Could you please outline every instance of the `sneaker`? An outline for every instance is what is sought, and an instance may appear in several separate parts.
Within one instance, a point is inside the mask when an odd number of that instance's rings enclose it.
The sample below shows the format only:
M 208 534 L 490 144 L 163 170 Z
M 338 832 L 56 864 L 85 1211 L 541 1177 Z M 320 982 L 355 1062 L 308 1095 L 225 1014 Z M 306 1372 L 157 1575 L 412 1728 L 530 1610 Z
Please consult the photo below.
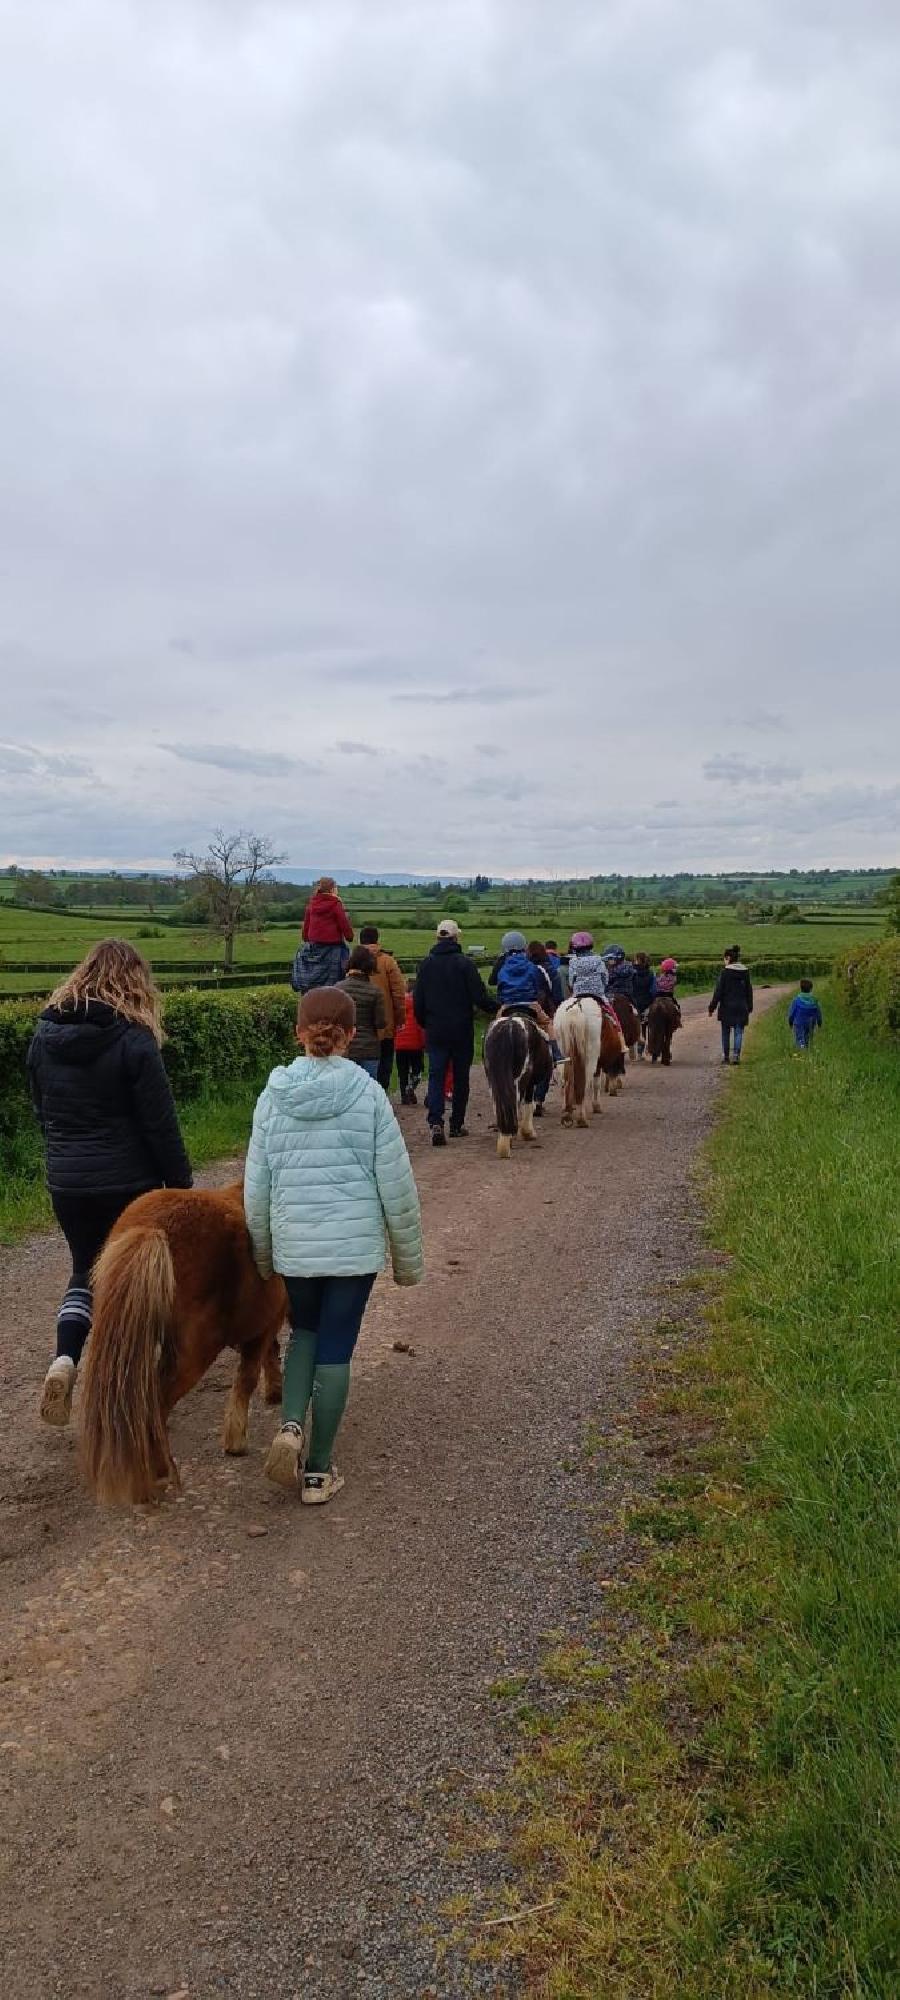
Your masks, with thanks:
M 455 1125 L 451 1123 L 449 1129 L 449 1137 L 452 1139 L 469 1137 L 469 1132 L 465 1125 Z
M 276 1434 L 265 1460 L 264 1473 L 269 1480 L 288 1491 L 296 1493 L 302 1476 L 304 1443 L 302 1427 L 294 1423 L 287 1423 L 282 1426 Z
M 432 1147 L 442 1147 L 446 1145 L 446 1136 L 443 1125 L 432 1127 Z
M 721 1060 L 721 1066 L 728 1066 L 730 1061 L 730 1057 L 724 1054 Z
M 303 1505 L 324 1505 L 334 1498 L 343 1487 L 345 1482 L 333 1463 L 327 1472 L 321 1473 L 307 1472 L 303 1475 L 301 1498 Z
M 734 1055 L 731 1060 L 732 1066 L 739 1066 L 741 1059 L 740 1055 Z
M 70 1420 L 76 1371 L 76 1365 L 72 1357 L 62 1356 L 54 1360 L 47 1372 L 43 1387 L 40 1408 L 40 1415 L 43 1421 L 57 1427 L 65 1427 Z

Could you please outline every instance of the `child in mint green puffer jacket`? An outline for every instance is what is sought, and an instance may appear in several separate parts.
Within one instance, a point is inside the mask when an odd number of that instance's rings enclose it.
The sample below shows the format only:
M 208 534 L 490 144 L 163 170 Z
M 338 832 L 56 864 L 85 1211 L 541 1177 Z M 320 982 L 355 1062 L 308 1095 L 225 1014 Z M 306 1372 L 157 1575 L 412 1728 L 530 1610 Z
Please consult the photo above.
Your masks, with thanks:
M 285 1358 L 282 1426 L 266 1458 L 266 1475 L 313 1505 L 328 1502 L 344 1485 L 330 1455 L 349 1393 L 350 1363 L 375 1277 L 385 1264 L 387 1234 L 396 1283 L 413 1286 L 423 1277 L 422 1231 L 418 1197 L 406 1148 L 387 1096 L 375 1079 L 347 1057 L 356 1024 L 353 1000 L 342 988 L 317 988 L 305 995 L 298 1013 L 297 1038 L 307 1053 L 291 1064 L 274 1070 L 256 1105 L 245 1171 L 244 1202 L 255 1260 L 262 1274 L 281 1273 L 290 1301 L 291 1337 Z M 304 1468 L 304 1428 L 310 1403 L 312 1408 L 309 1448 Z

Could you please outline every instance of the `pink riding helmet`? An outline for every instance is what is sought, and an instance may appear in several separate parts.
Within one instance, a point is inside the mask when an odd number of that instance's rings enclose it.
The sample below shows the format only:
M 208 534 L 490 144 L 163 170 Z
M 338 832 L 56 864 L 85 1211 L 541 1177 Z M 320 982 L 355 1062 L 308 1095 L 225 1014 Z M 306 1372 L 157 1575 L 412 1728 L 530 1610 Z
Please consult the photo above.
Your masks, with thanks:
M 662 960 L 660 966 L 660 970 L 664 972 L 676 972 L 678 968 L 678 962 L 673 958 L 669 957 Z
M 571 936 L 570 943 L 570 949 L 575 951 L 592 949 L 594 940 L 591 933 L 587 931 L 578 931 Z

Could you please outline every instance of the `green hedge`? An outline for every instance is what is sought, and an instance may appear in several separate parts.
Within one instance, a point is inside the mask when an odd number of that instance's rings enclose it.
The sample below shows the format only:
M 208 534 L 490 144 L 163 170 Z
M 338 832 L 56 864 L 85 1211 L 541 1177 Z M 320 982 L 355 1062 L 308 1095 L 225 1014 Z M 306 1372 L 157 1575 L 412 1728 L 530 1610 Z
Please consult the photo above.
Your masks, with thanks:
M 900 1042 L 900 937 L 891 937 L 879 942 L 870 942 L 846 951 L 837 960 L 834 968 L 837 996 L 846 1012 L 863 1024 L 869 1033 L 883 1042 Z
M 178 1103 L 184 1104 L 215 1086 L 241 1081 L 262 1086 L 271 1068 L 292 1056 L 296 1000 L 290 989 L 261 988 L 234 993 L 181 991 L 164 996 L 163 1017 L 166 1036 L 164 1057 Z M 27 1086 L 26 1053 L 40 1009 L 31 1001 L 0 1003 L 0 1168 L 12 1172 L 19 1156 L 18 1136 L 24 1122 L 32 1119 Z

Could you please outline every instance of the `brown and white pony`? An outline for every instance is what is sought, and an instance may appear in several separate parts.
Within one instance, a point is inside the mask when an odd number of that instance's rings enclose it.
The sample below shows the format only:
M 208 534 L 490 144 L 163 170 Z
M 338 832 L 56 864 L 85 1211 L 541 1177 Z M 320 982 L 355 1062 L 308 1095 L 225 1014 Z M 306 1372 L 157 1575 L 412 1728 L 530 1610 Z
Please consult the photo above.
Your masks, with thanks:
M 641 1035 L 640 1017 L 631 999 L 623 994 L 610 995 L 609 1003 L 617 1016 L 624 1038 L 629 1060 L 633 1062 L 636 1058 L 637 1050 Z
M 287 1297 L 281 1277 L 262 1279 L 254 1263 L 243 1208 L 242 1186 L 238 1183 L 220 1191 L 158 1190 L 135 1199 L 118 1219 L 94 1268 L 94 1321 L 87 1348 L 81 1407 L 83 1458 L 89 1486 L 98 1501 L 138 1503 L 156 1498 L 170 1481 L 178 1485 L 178 1474 L 168 1439 L 167 1420 L 175 1404 L 198 1382 L 225 1347 L 237 1348 L 239 1362 L 224 1414 L 223 1447 L 230 1454 L 246 1452 L 249 1402 L 263 1370 L 266 1402 L 280 1402 L 282 1376 L 277 1336 L 286 1316 Z
M 536 1088 L 549 1085 L 553 1072 L 553 1060 L 549 1038 L 529 1011 L 500 1013 L 488 1028 L 484 1044 L 484 1070 L 494 1103 L 497 1131 L 497 1156 L 502 1159 L 511 1158 L 512 1140 L 517 1133 L 524 1142 L 534 1142 L 534 1105 Z
M 566 1063 L 562 1123 L 566 1126 L 587 1127 L 589 1101 L 595 1113 L 599 1110 L 599 1084 L 603 1017 L 599 1003 L 591 996 L 579 999 L 573 997 L 564 1001 L 557 1010 L 554 1019 L 554 1032 Z
M 653 1064 L 660 1060 L 664 1066 L 670 1065 L 672 1058 L 671 1046 L 673 1035 L 681 1027 L 681 1012 L 673 996 L 663 994 L 655 997 L 650 1006 L 647 1017 L 647 1047 Z

